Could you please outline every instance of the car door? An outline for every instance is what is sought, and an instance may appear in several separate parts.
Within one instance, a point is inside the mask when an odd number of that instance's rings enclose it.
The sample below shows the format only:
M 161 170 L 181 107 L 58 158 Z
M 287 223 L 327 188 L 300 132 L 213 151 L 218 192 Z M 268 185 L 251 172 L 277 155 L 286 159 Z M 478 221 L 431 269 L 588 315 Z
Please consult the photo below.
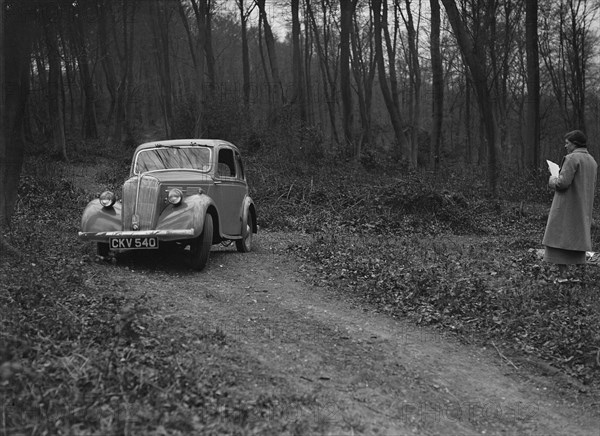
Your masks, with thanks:
M 243 211 L 242 208 L 244 199 L 247 193 L 247 187 L 243 171 L 240 162 L 239 153 L 231 147 L 222 146 L 217 149 L 217 167 L 215 175 L 214 193 L 213 198 L 218 208 L 222 234 L 230 236 L 241 236 Z

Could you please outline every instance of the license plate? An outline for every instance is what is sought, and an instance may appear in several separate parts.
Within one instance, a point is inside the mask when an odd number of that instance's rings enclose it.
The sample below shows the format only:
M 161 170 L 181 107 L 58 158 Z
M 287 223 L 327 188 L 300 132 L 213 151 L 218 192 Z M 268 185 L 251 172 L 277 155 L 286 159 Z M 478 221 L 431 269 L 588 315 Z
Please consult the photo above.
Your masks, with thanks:
M 109 242 L 110 248 L 115 250 L 122 249 L 158 249 L 158 239 L 155 237 L 124 237 L 122 238 L 109 238 Z

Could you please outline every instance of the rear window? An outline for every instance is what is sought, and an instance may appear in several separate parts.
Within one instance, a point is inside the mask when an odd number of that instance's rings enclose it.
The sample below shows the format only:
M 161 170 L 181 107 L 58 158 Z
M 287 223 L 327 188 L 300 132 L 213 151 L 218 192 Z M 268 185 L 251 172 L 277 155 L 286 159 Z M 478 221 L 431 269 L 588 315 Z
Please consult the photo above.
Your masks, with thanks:
M 142 149 L 136 156 L 134 166 L 134 174 L 138 174 L 149 171 L 169 169 L 192 169 L 206 172 L 210 170 L 210 149 L 205 147 L 167 147 L 163 148 Z

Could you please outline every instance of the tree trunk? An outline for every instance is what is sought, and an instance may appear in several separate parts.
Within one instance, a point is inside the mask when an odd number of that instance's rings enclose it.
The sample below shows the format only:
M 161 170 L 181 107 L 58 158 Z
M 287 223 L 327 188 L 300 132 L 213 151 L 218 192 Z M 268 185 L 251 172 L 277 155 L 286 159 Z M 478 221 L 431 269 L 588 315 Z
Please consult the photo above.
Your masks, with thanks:
M 271 73 L 267 63 L 266 57 L 263 46 L 263 24 L 261 18 L 258 21 L 258 33 L 257 42 L 263 74 L 264 74 L 264 80 L 266 84 L 268 100 L 267 103 L 270 104 L 274 101 L 273 94 L 273 90 Z
M 203 118 L 204 118 L 205 96 L 205 78 L 204 78 L 206 63 L 206 57 L 205 52 L 207 31 L 206 30 L 207 23 L 206 18 L 206 0 L 191 0 L 191 4 L 195 14 L 198 31 L 198 46 L 202 48 L 197 60 L 196 75 L 196 117 L 193 137 L 200 138 L 204 136 L 205 128 Z
M 469 165 L 473 163 L 473 138 L 471 126 L 472 126 L 471 114 L 472 102 L 471 104 L 472 87 L 470 78 L 465 74 L 465 131 L 466 153 L 466 161 Z
M 90 72 L 87 47 L 81 14 L 83 13 L 82 8 L 78 9 L 80 19 L 73 18 L 76 24 L 75 39 L 73 42 L 76 48 L 78 68 L 81 79 L 84 96 L 84 107 L 82 123 L 82 133 L 84 138 L 88 139 L 97 138 L 98 134 L 96 107 L 96 97 L 94 87 L 93 78 Z
M 326 105 L 327 105 L 329 122 L 334 142 L 339 144 L 339 137 L 336 123 L 337 115 L 336 104 L 337 84 L 335 71 L 331 71 L 330 64 L 335 64 L 336 60 L 330 58 L 328 47 L 328 34 L 329 30 L 324 16 L 322 26 L 319 26 L 314 15 L 310 1 L 306 0 L 306 7 L 314 38 L 314 42 L 316 47 L 319 60 L 319 65 L 323 82 Z M 323 41 L 319 34 L 319 29 L 323 29 Z
M 484 57 L 481 53 L 481 47 L 477 46 L 469 34 L 457 8 L 456 4 L 454 0 L 442 0 L 451 25 L 472 78 L 484 128 L 487 145 L 488 157 L 487 179 L 489 192 L 494 197 L 498 197 L 498 188 L 497 184 L 498 174 L 497 152 L 498 130 L 494 106 L 491 98 L 489 85 L 486 74 Z
M 440 48 L 440 34 L 441 24 L 439 0 L 430 0 L 431 18 L 431 26 L 430 45 L 432 69 L 432 120 L 431 143 L 431 151 L 433 167 L 436 172 L 439 170 L 440 160 L 440 149 L 443 120 L 444 89 L 442 56 Z
M 27 18 L 32 16 L 18 6 L 14 6 L 10 11 L 6 11 L 4 2 L 0 0 L 0 229 L 9 227 L 14 210 L 23 160 L 23 152 L 24 144 L 23 131 L 24 117 L 29 87 L 29 81 L 31 42 L 31 28 Z
M 371 144 L 372 130 L 372 113 L 371 115 L 372 103 L 373 85 L 375 74 L 377 70 L 374 57 L 372 42 L 372 19 L 370 22 L 370 31 L 367 39 L 369 46 L 367 50 L 359 43 L 359 27 L 357 21 L 357 16 L 361 13 L 354 13 L 354 30 L 352 34 L 352 46 L 354 79 L 356 83 L 358 103 L 361 125 L 361 135 L 360 140 L 355 141 L 355 155 L 360 156 L 363 147 Z
M 4 35 L 5 25 L 5 5 L 4 0 L 0 0 L 0 146 L 1 146 L 0 150 L 4 151 L 4 147 L 7 142 L 5 137 L 6 131 L 6 116 L 7 112 L 6 101 L 6 87 L 5 62 L 6 54 L 4 50 L 5 39 Z
M 204 2 L 205 14 L 205 29 L 204 50 L 206 58 L 206 70 L 209 84 L 209 88 L 211 95 L 211 99 L 214 92 L 216 84 L 215 59 L 212 41 L 212 4 L 210 0 L 200 0 Z
M 300 39 L 301 29 L 299 15 L 299 0 L 291 0 L 292 20 L 292 70 L 294 94 L 292 99 L 298 110 L 298 115 L 302 124 L 305 124 L 307 120 L 306 97 L 304 82 L 304 73 Z
M 243 97 L 244 105 L 247 109 L 250 104 L 250 69 L 249 52 L 247 28 L 248 19 L 252 9 L 247 11 L 244 4 L 244 0 L 237 0 L 239 10 L 240 14 L 241 30 L 242 56 L 243 86 Z
M 62 67 L 65 74 L 60 76 L 61 80 L 61 84 L 60 86 L 63 112 L 63 130 L 67 132 L 67 93 L 66 89 L 68 89 L 69 101 L 68 107 L 69 109 L 69 125 L 75 125 L 80 118 L 79 114 L 75 115 L 75 105 L 74 103 L 75 93 L 73 89 L 74 81 L 74 73 L 77 69 L 76 62 L 73 56 L 69 56 L 72 49 L 67 45 L 67 38 L 61 28 L 59 38 L 62 44 L 61 50 L 62 50 L 64 62 Z M 66 78 L 66 86 L 64 84 Z
M 45 36 L 48 53 L 48 109 L 50 125 L 51 142 L 56 153 L 60 154 L 65 161 L 67 160 L 65 132 L 64 130 L 62 102 L 60 97 L 61 85 L 60 79 L 62 74 L 61 61 L 59 49 L 56 24 L 51 22 L 45 25 Z
M 166 138 L 170 138 L 173 133 L 173 98 L 172 81 L 170 65 L 170 55 L 168 30 L 169 28 L 169 14 L 163 2 L 157 2 L 156 4 L 149 2 L 151 22 L 152 24 L 155 58 L 159 79 L 162 111 Z
M 585 115 L 586 101 L 586 90 L 587 86 L 586 79 L 586 73 L 588 57 L 588 44 L 586 40 L 586 34 L 590 31 L 585 27 L 586 16 L 578 17 L 579 12 L 585 2 L 581 0 L 575 2 L 572 0 L 569 2 L 570 10 L 570 27 L 571 38 L 570 42 L 571 48 L 571 57 L 569 64 L 571 68 L 571 80 L 573 92 L 574 125 L 579 129 L 586 132 L 586 119 Z
M 48 78 L 46 68 L 47 63 L 43 54 L 43 42 L 44 38 L 43 34 L 44 28 L 37 30 L 40 35 L 33 35 L 32 56 L 34 57 L 37 70 L 37 85 L 39 88 L 41 95 L 48 95 Z M 37 110 L 34 114 L 36 125 L 36 131 L 43 136 L 45 141 L 51 141 L 49 123 L 47 111 L 43 113 L 47 116 L 42 118 L 39 114 Z
M 525 140 L 526 154 L 526 162 L 530 169 L 536 169 L 540 160 L 540 81 L 537 22 L 538 23 L 538 0 L 528 0 L 526 3 L 526 44 L 527 66 L 527 106 L 526 119 L 527 119 Z
M 107 118 L 107 130 L 110 131 L 110 127 L 114 118 L 116 123 L 120 122 L 116 114 L 117 102 L 117 80 L 116 71 L 112 54 L 109 46 L 108 25 L 108 18 L 110 5 L 109 0 L 105 0 L 99 4 L 98 19 L 98 36 L 100 57 L 105 77 L 106 87 L 110 96 L 110 103 Z
M 350 63 L 350 36 L 352 32 L 352 19 L 354 11 L 354 4 L 353 0 L 342 0 L 340 3 L 341 14 L 340 33 L 340 86 L 342 105 L 342 120 L 345 145 L 352 155 L 355 151 L 354 149 L 353 126 L 354 122 L 353 117 L 352 93 L 351 86 Z
M 196 69 L 198 63 L 196 53 L 196 44 L 195 44 L 186 13 L 186 11 L 182 2 L 178 3 L 178 11 L 183 25 L 185 30 L 188 42 L 188 45 L 190 49 L 190 55 L 192 59 L 192 63 Z
M 124 66 L 124 70 L 123 103 L 125 139 L 130 146 L 133 145 L 134 136 L 133 127 L 133 78 L 135 58 L 136 51 L 134 47 L 136 31 L 135 27 L 136 7 L 136 1 L 131 1 L 131 9 L 130 13 L 126 3 L 124 9 L 124 33 L 123 37 L 124 43 L 124 56 L 120 59 L 120 63 Z
M 303 85 L 305 90 L 305 95 L 307 115 L 307 122 L 310 124 L 314 124 L 314 118 L 315 109 L 313 105 L 313 83 L 311 79 L 311 74 L 308 73 L 312 71 L 312 60 L 314 57 L 314 53 L 313 49 L 314 45 L 312 41 L 311 34 L 309 14 L 308 7 L 304 7 L 304 52 L 303 56 L 304 74 L 304 81 Z
M 397 100 L 388 86 L 388 78 L 386 75 L 386 71 L 390 70 L 390 79 L 392 83 L 392 90 L 394 81 L 394 72 L 392 67 L 393 59 L 389 59 L 390 64 L 388 69 L 384 63 L 382 32 L 386 31 L 387 24 L 382 18 L 382 0 L 373 0 L 373 10 L 375 50 L 375 56 L 377 64 L 379 81 L 381 90 L 394 132 L 397 144 L 400 150 L 406 150 L 408 143 L 406 136 L 403 130 L 403 125 Z M 388 59 L 390 49 L 388 43 Z M 403 158 L 407 158 L 405 153 Z
M 111 96 L 111 103 L 107 123 L 108 139 L 120 143 L 124 141 L 131 142 L 133 138 L 132 125 L 132 107 L 133 67 L 135 55 L 134 46 L 136 1 L 125 1 L 121 3 L 115 3 L 105 0 L 100 5 L 98 28 L 99 34 L 99 45 L 102 62 L 106 77 L 107 88 Z M 114 12 L 111 7 L 116 4 L 121 6 L 120 17 L 123 26 L 116 26 Z M 119 78 L 117 75 L 113 59 L 115 55 L 119 62 Z M 113 51 L 109 45 L 108 30 L 112 30 Z M 106 21 L 110 19 L 110 24 Z
M 409 167 L 417 168 L 418 146 L 418 139 L 420 128 L 421 104 L 421 98 L 420 94 L 421 88 L 421 74 L 418 49 L 418 37 L 411 9 L 410 0 L 406 0 L 406 16 L 404 19 L 407 31 L 408 47 L 408 66 L 410 81 L 410 91 L 411 95 L 410 100 L 410 128 Z
M 255 0 L 259 9 L 260 19 L 263 24 L 265 43 L 267 50 L 271 75 L 276 94 L 276 106 L 278 107 L 285 103 L 285 96 L 283 92 L 283 88 L 279 71 L 278 61 L 275 46 L 275 39 L 269 22 L 265 5 L 265 0 Z M 278 110 L 275 107 L 274 110 Z

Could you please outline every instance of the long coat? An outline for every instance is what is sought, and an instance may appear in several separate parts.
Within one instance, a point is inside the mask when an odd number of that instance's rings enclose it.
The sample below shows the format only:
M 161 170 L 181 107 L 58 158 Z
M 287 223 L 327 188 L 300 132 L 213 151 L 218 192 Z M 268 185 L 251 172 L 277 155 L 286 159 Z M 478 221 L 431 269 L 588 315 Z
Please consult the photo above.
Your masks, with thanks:
M 588 251 L 592 249 L 591 238 L 592 213 L 597 174 L 597 163 L 586 148 L 576 148 L 564 158 L 558 177 L 551 176 L 549 182 L 550 188 L 554 188 L 555 192 L 543 240 L 543 244 L 550 247 L 578 251 Z

